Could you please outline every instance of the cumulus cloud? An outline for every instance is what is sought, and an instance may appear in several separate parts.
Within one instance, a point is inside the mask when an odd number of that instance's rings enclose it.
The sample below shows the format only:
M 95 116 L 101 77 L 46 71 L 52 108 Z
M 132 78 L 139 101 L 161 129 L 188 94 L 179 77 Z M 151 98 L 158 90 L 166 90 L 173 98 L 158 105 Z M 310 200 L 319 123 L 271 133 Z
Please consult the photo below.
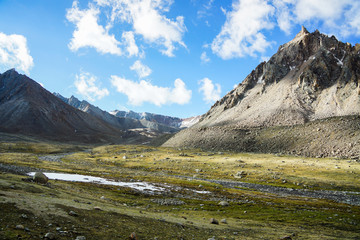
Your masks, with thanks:
M 0 64 L 4 71 L 10 68 L 15 68 L 29 74 L 29 70 L 34 66 L 33 59 L 27 45 L 27 40 L 24 36 L 15 34 L 9 35 L 0 32 Z
M 144 78 L 148 76 L 152 73 L 152 70 L 147 66 L 143 64 L 142 63 L 140 60 L 138 60 L 129 68 L 134 71 L 138 74 L 139 78 Z
M 270 29 L 275 26 L 268 18 L 274 13 L 274 7 L 268 4 L 267 1 L 257 0 L 238 0 L 233 2 L 232 7 L 232 11 L 226 12 L 226 21 L 220 32 L 213 41 L 211 47 L 212 51 L 223 59 L 228 59 L 236 57 L 242 57 L 246 55 L 256 56 L 256 52 L 263 53 L 271 44 L 265 37 L 261 30 Z
M 185 43 L 182 41 L 183 35 L 186 29 L 183 16 L 177 16 L 174 21 L 166 17 L 164 13 L 168 11 L 173 1 L 171 0 L 96 0 L 97 5 L 103 7 L 107 6 L 112 8 L 109 25 L 112 26 L 116 20 L 130 24 L 136 34 L 141 35 L 146 42 L 162 46 L 161 52 L 166 55 L 171 57 L 174 56 L 174 51 L 178 45 L 186 47 Z
M 206 63 L 210 62 L 210 58 L 208 57 L 206 52 L 203 52 L 200 57 L 202 63 Z
M 275 0 L 274 5 L 277 9 L 275 18 L 276 16 L 280 29 L 289 34 L 295 24 L 299 24 L 309 26 L 314 25 L 323 32 L 333 33 L 342 37 L 346 37 L 353 34 L 356 35 L 360 35 L 360 19 L 359 15 L 360 7 L 360 2 L 348 0 L 319 0 L 315 1 L 311 0 Z
M 205 79 L 201 79 L 198 83 L 200 85 L 199 90 L 203 95 L 203 100 L 207 103 L 212 103 L 220 99 L 221 90 L 221 86 L 218 84 L 213 84 L 212 80 L 211 80 L 208 78 L 203 78 Z
M 115 76 L 111 76 L 111 81 L 112 85 L 116 88 L 118 92 L 125 94 L 128 98 L 129 104 L 137 106 L 141 105 L 146 102 L 151 103 L 157 106 L 161 106 L 165 104 L 180 104 L 182 105 L 187 103 L 190 101 L 192 92 L 186 88 L 185 83 L 180 79 L 175 79 L 173 88 L 161 87 L 154 85 L 147 81 L 143 80 L 139 82 L 135 82 L 121 77 Z
M 294 21 L 289 8 L 289 4 L 294 4 L 295 2 L 295 0 L 274 0 L 273 3 L 276 9 L 277 22 L 280 29 L 286 33 L 288 36 L 291 32 L 292 26 L 291 22 Z
M 296 3 L 295 9 L 295 13 L 297 20 L 302 21 L 306 21 L 310 19 L 315 19 L 317 18 L 323 20 L 328 24 L 333 23 L 334 20 L 341 18 L 342 14 L 343 8 L 351 2 L 348 0 L 342 1 L 344 0 L 316 0 L 318 1 L 310 0 L 301 0 Z
M 226 16 L 226 20 L 222 27 L 220 32 L 212 42 L 211 47 L 212 51 L 223 59 L 228 59 L 249 56 L 257 56 L 258 53 L 264 53 L 272 44 L 265 38 L 266 30 L 271 30 L 276 26 L 287 34 L 291 34 L 295 26 L 298 31 L 298 25 L 315 26 L 322 32 L 334 34 L 344 37 L 352 35 L 360 35 L 360 1 L 344 0 L 275 0 L 271 1 L 255 0 L 233 0 L 232 8 L 228 11 L 223 8 L 223 11 Z
M 122 37 L 122 38 L 124 41 L 124 45 L 126 46 L 126 50 L 128 54 L 129 57 L 134 56 L 138 56 L 139 54 L 139 49 L 137 45 L 136 44 L 134 34 L 132 31 L 126 31 L 128 32 L 123 32 Z
M 69 42 L 69 47 L 72 51 L 76 51 L 81 48 L 86 47 L 90 47 L 94 48 L 99 52 L 103 54 L 108 53 L 118 55 L 122 55 L 122 51 L 119 46 L 120 42 L 116 40 L 114 35 L 110 35 L 106 29 L 102 26 L 98 24 L 100 11 L 99 9 L 92 5 L 89 5 L 89 9 L 85 10 L 80 10 L 78 7 L 78 2 L 74 1 L 71 9 L 68 9 L 66 16 L 67 20 L 75 24 L 77 29 L 73 32 L 73 36 L 70 43 Z
M 105 88 L 100 89 L 97 85 L 97 78 L 93 75 L 89 73 L 85 72 L 83 72 L 78 75 L 76 75 L 76 79 L 74 83 L 75 86 L 79 94 L 80 94 L 90 101 L 95 101 L 96 99 L 100 99 L 108 95 L 109 95 L 109 91 Z

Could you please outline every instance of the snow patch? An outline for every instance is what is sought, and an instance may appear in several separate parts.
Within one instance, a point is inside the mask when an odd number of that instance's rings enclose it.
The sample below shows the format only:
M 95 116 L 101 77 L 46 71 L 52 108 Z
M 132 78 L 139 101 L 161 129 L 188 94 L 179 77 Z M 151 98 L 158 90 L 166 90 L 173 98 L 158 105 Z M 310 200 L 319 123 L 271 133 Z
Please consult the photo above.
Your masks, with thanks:
M 257 82 L 258 84 L 262 84 L 263 82 L 264 73 L 258 78 Z
M 106 185 L 110 185 L 122 187 L 127 187 L 144 192 L 150 193 L 161 192 L 165 191 L 167 189 L 160 187 L 156 186 L 152 184 L 145 182 L 119 182 L 99 177 L 90 176 L 86 175 L 73 174 L 61 173 L 44 173 L 49 179 L 76 182 L 94 183 L 99 184 Z M 35 174 L 35 172 L 31 172 L 26 175 L 32 176 L 36 175 Z

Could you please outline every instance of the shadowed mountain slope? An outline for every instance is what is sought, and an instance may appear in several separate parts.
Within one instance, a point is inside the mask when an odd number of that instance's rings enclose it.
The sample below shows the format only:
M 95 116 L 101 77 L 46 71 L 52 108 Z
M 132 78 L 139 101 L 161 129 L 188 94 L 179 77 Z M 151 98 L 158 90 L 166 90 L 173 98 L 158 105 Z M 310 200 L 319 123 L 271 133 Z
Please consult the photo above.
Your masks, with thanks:
M 46 90 L 33 80 L 24 75 L 18 73 L 13 69 L 0 75 L 0 131 L 11 133 L 18 133 L 32 136 L 36 136 L 52 140 L 63 141 L 75 141 L 91 143 L 110 142 L 124 142 L 127 134 L 98 118 L 83 112 L 65 103 Z

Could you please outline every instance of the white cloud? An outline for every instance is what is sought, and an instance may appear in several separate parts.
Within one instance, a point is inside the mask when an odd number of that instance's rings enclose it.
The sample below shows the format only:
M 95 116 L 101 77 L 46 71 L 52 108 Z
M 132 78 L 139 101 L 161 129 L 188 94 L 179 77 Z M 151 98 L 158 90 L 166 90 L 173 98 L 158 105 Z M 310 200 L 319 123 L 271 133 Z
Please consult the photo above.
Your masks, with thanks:
M 129 57 L 134 56 L 138 56 L 139 54 L 139 50 L 138 46 L 137 46 L 135 41 L 134 34 L 132 31 L 127 31 L 129 32 L 123 32 L 122 37 L 126 46 L 126 50 L 128 54 Z
M 224 59 L 228 59 L 236 57 L 242 57 L 246 55 L 256 56 L 256 52 L 263 53 L 271 44 L 260 31 L 273 28 L 274 24 L 270 21 L 269 17 L 274 13 L 274 8 L 265 1 L 259 0 L 238 0 L 233 2 L 232 7 L 232 11 L 226 13 L 226 21 L 220 32 L 213 41 L 211 47 L 213 52 Z
M 358 13 L 360 12 L 360 3 L 356 1 L 348 0 L 275 0 L 274 5 L 276 8 L 276 16 L 280 29 L 289 34 L 295 24 L 299 24 L 309 26 L 315 26 L 323 32 L 329 32 L 341 36 L 346 37 L 352 34 L 360 35 L 360 18 Z
M 360 2 L 355 2 L 354 4 L 353 2 L 352 8 L 345 14 L 347 22 L 349 23 L 349 24 L 347 28 L 349 29 L 343 32 L 345 36 L 352 34 L 352 33 L 358 36 L 360 35 L 360 13 L 359 15 L 360 9 Z
M 208 0 L 206 3 L 202 4 L 202 9 L 198 10 L 197 15 L 198 18 L 203 18 L 210 15 L 208 12 L 213 6 L 213 4 L 214 0 Z
M 73 37 L 69 43 L 69 47 L 72 51 L 76 51 L 81 48 L 86 47 L 90 47 L 94 48 L 99 52 L 103 54 L 108 53 L 118 55 L 122 55 L 122 50 L 119 48 L 120 42 L 116 40 L 114 35 L 110 35 L 102 26 L 98 24 L 100 10 L 93 6 L 94 5 L 89 5 L 89 9 L 85 10 L 80 10 L 78 7 L 78 2 L 74 1 L 71 9 L 67 9 L 66 19 L 76 25 L 76 29 L 73 33 Z
M 15 34 L 9 35 L 0 32 L 0 64 L 4 71 L 10 68 L 15 68 L 29 74 L 29 70 L 34 66 L 33 59 L 27 45 L 27 40 L 24 36 Z
M 83 95 L 87 100 L 91 101 L 95 101 L 96 99 L 100 99 L 108 95 L 109 95 L 109 91 L 105 88 L 100 89 L 97 85 L 96 80 L 97 82 L 97 78 L 93 75 L 89 73 L 85 72 L 83 72 L 78 75 L 76 75 L 76 79 L 74 83 L 75 86 L 79 94 Z
M 157 106 L 161 106 L 165 104 L 174 104 L 174 103 L 183 105 L 189 102 L 192 94 L 191 90 L 186 89 L 185 83 L 180 79 L 175 80 L 173 88 L 161 87 L 153 85 L 149 81 L 141 80 L 140 82 L 136 82 L 123 78 L 116 76 L 111 76 L 111 82 L 114 87 L 116 87 L 117 91 L 126 95 L 127 95 L 130 104 L 135 106 L 142 105 L 145 101 L 156 105 Z
M 298 21 L 305 21 L 316 18 L 323 20 L 330 24 L 335 20 L 341 18 L 343 9 L 350 1 L 348 0 L 315 0 L 317 1 L 311 0 L 299 0 L 296 5 L 295 10 L 295 14 Z
M 202 63 L 207 63 L 211 61 L 209 57 L 208 57 L 206 52 L 203 52 L 200 57 Z
M 207 103 L 212 103 L 220 99 L 221 90 L 221 86 L 218 84 L 213 84 L 212 80 L 211 80 L 208 78 L 203 78 L 205 79 L 201 79 L 198 83 L 200 85 L 199 90 L 203 95 L 203 100 Z
M 223 59 L 228 59 L 249 56 L 255 56 L 259 53 L 263 54 L 272 44 L 265 37 L 266 30 L 272 29 L 276 26 L 289 35 L 295 27 L 299 30 L 299 25 L 304 25 L 312 28 L 316 28 L 325 33 L 337 35 L 341 37 L 347 37 L 353 35 L 360 36 L 360 2 L 351 0 L 275 0 L 271 1 L 257 0 L 233 0 L 232 8 L 229 10 L 222 9 L 226 16 L 226 20 L 222 27 L 220 32 L 212 42 L 211 47 L 213 52 Z
M 163 13 L 168 11 L 173 1 L 171 0 L 96 0 L 97 4 L 102 7 L 109 6 L 112 8 L 112 13 L 110 19 L 110 26 L 118 19 L 123 22 L 126 22 L 132 25 L 135 33 L 141 35 L 144 39 L 146 41 L 152 44 L 156 44 L 165 47 L 160 51 L 164 54 L 171 57 L 174 56 L 174 50 L 176 49 L 176 45 L 186 47 L 185 43 L 182 40 L 183 35 L 186 30 L 183 17 L 178 15 L 174 21 L 166 17 Z
M 292 16 L 289 8 L 289 4 L 292 4 L 296 1 L 294 0 L 274 0 L 273 3 L 276 8 L 277 21 L 279 28 L 283 31 L 288 35 L 291 33 L 292 23 L 294 20 Z
M 138 61 L 133 62 L 135 63 L 129 68 L 134 71 L 138 74 L 139 78 L 144 78 L 148 76 L 152 73 L 152 70 L 147 66 L 143 64 L 142 64 L 140 60 L 136 60 Z

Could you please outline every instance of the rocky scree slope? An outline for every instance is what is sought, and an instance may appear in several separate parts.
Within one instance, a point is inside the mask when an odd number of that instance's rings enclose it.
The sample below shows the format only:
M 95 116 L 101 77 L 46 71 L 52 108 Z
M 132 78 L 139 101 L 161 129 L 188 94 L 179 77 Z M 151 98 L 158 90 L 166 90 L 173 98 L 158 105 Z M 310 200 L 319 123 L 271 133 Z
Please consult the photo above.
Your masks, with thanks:
M 74 141 L 88 143 L 115 142 L 124 142 L 126 137 L 138 137 L 136 136 L 127 136 L 128 134 L 114 127 L 102 120 L 72 107 L 59 99 L 31 79 L 24 75 L 17 73 L 14 68 L 0 75 L 0 131 L 5 132 L 39 137 L 51 140 L 62 141 Z
M 324 129 L 331 127 L 333 133 L 338 132 L 337 140 L 348 144 L 355 145 L 347 136 L 341 134 L 349 124 L 342 125 L 340 117 L 330 121 L 329 117 L 358 115 L 360 111 L 359 97 L 360 91 L 360 44 L 352 45 L 338 41 L 334 36 L 330 37 L 322 34 L 318 31 L 310 33 L 303 27 L 293 40 L 279 47 L 277 53 L 272 56 L 268 62 L 264 62 L 259 65 L 234 89 L 213 105 L 197 124 L 189 129 L 182 131 L 166 142 L 164 146 L 188 147 L 187 146 L 245 151 L 286 152 L 301 151 L 315 140 L 293 135 L 289 130 L 286 137 L 273 139 L 273 135 L 268 132 L 265 135 L 264 129 L 274 129 L 278 127 L 284 129 L 288 126 L 301 125 L 304 133 L 313 131 L 312 127 Z M 320 148 L 327 149 L 331 141 L 330 135 L 319 136 L 323 141 L 325 145 L 321 146 L 313 153 L 306 153 L 313 155 L 332 155 L 333 149 L 321 152 Z M 237 139 L 242 137 L 242 129 L 247 132 L 249 143 L 245 144 L 237 143 Z M 328 119 L 319 125 L 305 124 L 319 119 Z M 359 123 L 359 118 L 347 118 L 356 127 Z M 267 147 L 260 142 L 267 141 L 277 147 Z M 288 138 L 299 140 L 289 146 Z M 353 134 L 360 136 L 359 128 L 355 128 Z M 347 152 L 346 156 L 354 154 Z M 247 131 L 251 129 L 256 131 Z

